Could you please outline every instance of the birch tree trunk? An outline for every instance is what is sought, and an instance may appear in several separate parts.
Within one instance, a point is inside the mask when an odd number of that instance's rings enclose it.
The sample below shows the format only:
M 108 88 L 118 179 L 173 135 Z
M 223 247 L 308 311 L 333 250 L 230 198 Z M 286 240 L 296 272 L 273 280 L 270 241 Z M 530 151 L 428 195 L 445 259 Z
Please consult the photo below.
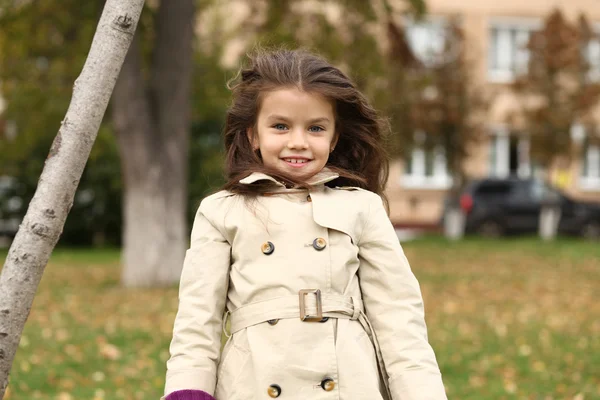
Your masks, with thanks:
M 8 377 L 24 326 L 29 314 L 37 288 L 50 255 L 60 236 L 68 213 L 72 205 L 75 192 L 89 155 L 125 57 L 132 40 L 145 0 L 107 0 L 94 37 L 88 57 L 81 73 L 74 85 L 71 103 L 51 148 L 35 192 L 23 221 L 10 249 L 0 276 L 0 399 L 4 398 L 8 382 Z
M 138 38 L 135 38 L 127 56 L 114 92 L 111 110 L 119 148 L 124 184 L 123 268 L 122 283 L 127 287 L 146 287 L 171 285 L 179 280 L 189 236 L 186 219 L 188 167 L 188 152 L 190 132 L 191 82 L 193 62 L 194 15 L 195 11 L 194 0 L 161 1 L 156 20 L 157 31 L 149 74 L 142 67 L 142 56 Z

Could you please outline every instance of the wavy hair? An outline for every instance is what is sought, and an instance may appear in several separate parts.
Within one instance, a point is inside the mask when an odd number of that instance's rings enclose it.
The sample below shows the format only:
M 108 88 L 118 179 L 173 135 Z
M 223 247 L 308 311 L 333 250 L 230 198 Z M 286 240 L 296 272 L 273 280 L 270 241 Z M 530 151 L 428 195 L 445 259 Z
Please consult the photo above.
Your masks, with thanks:
M 227 182 L 223 189 L 239 194 L 256 195 L 269 190 L 267 185 L 242 185 L 238 181 L 253 172 L 262 172 L 288 185 L 307 187 L 307 183 L 295 180 L 263 165 L 259 152 L 254 150 L 247 135 L 247 128 L 255 127 L 264 94 L 278 89 L 292 87 L 308 93 L 319 93 L 334 104 L 336 133 L 338 141 L 325 166 L 341 176 L 335 180 L 335 186 L 357 186 L 378 194 L 386 200 L 383 191 L 388 178 L 389 163 L 383 143 L 383 133 L 388 131 L 389 127 L 354 84 L 344 73 L 319 56 L 304 50 L 259 50 L 249 56 L 249 64 L 243 67 L 229 85 L 234 98 L 227 112 L 224 130 L 224 140 L 226 153 L 225 166 Z

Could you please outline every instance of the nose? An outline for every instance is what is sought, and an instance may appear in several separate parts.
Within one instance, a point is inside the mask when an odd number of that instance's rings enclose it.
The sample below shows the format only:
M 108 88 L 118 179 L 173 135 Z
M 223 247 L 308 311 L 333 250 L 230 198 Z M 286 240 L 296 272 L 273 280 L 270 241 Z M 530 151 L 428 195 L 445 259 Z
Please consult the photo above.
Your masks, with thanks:
M 294 129 L 290 131 L 288 143 L 288 149 L 308 149 L 307 134 L 303 129 Z

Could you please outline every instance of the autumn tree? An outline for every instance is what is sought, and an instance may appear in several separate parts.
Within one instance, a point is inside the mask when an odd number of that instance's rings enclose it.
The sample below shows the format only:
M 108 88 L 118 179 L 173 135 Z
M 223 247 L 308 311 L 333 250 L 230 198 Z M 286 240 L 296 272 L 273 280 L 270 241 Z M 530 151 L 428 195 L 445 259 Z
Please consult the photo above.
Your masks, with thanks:
M 390 18 L 387 25 L 387 32 L 389 44 L 386 62 L 386 84 L 389 95 L 386 104 L 385 111 L 391 122 L 393 134 L 388 141 L 388 148 L 391 153 L 407 158 L 414 143 L 416 124 L 413 112 L 423 87 L 425 65 L 416 55 L 411 48 L 407 37 L 406 26 L 400 25 Z
M 403 120 L 412 130 L 404 132 L 403 143 L 414 144 L 414 136 L 416 131 L 423 132 L 424 140 L 420 145 L 429 150 L 436 148 L 441 149 L 446 161 L 447 169 L 453 179 L 453 191 L 458 192 L 466 180 L 464 165 L 471 147 L 481 139 L 481 113 L 487 109 L 487 102 L 474 78 L 473 69 L 466 53 L 465 37 L 459 21 L 451 18 L 443 28 L 443 49 L 437 54 L 433 54 L 427 62 L 412 62 L 413 67 L 409 69 L 403 66 L 414 57 L 402 44 L 400 33 L 397 29 L 392 29 L 396 38 L 391 60 L 397 64 L 397 69 L 402 71 L 403 83 L 407 88 L 403 106 L 399 109 Z M 412 148 L 407 145 L 404 154 Z
M 591 29 L 587 19 L 582 15 L 576 23 L 569 23 L 558 8 L 547 17 L 541 30 L 533 33 L 528 44 L 530 54 L 528 71 L 515 82 L 514 87 L 519 96 L 525 131 L 530 135 L 532 156 L 541 166 L 549 166 L 556 156 L 563 156 L 570 160 L 573 150 L 571 140 L 571 129 L 576 124 L 594 125 L 591 113 L 598 103 L 600 92 L 600 84 L 590 77 L 591 66 L 587 56 L 587 49 L 590 43 L 596 36 Z

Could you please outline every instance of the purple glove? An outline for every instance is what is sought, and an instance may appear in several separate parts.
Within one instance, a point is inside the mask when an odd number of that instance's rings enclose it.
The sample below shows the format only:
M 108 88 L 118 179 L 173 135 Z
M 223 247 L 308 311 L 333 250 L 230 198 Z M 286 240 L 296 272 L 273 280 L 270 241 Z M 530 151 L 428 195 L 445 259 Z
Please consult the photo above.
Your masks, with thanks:
M 180 390 L 173 392 L 166 396 L 165 400 L 215 400 L 214 397 L 203 391 L 199 390 Z

